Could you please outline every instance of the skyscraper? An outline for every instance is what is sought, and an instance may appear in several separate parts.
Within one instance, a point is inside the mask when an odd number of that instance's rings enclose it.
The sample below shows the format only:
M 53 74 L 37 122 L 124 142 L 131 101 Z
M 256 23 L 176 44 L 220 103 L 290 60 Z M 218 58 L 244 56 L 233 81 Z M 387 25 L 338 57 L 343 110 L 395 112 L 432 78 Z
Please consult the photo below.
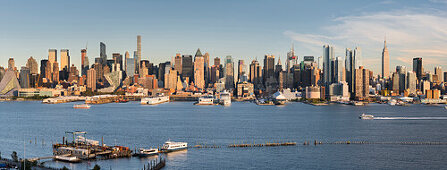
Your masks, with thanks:
M 444 80 L 442 69 L 442 67 L 438 66 L 437 65 L 434 69 L 434 74 L 437 75 L 438 79 L 439 82 L 443 82 Z
M 91 91 L 95 91 L 96 89 L 96 79 L 97 81 L 96 74 L 97 74 L 95 69 L 93 68 L 92 68 L 87 71 L 87 88 L 91 90 Z
M 243 81 L 241 80 L 242 76 L 246 75 L 246 66 L 244 62 L 244 60 L 238 60 L 238 82 L 239 82 Z
M 61 56 L 60 64 L 61 62 L 60 69 L 62 70 L 66 70 L 68 73 L 70 66 L 70 61 L 69 50 L 67 49 L 61 49 L 60 58 Z
M 100 42 L 100 58 L 102 66 L 108 65 L 107 64 L 107 60 L 106 49 L 106 45 L 102 42 Z
M 254 84 L 255 88 L 260 88 L 258 87 L 261 83 L 261 69 L 257 60 L 253 60 L 250 65 L 249 80 L 250 82 Z
M 274 66 L 275 64 L 275 56 L 273 55 L 265 55 L 264 60 L 263 78 L 264 79 L 263 82 L 266 83 L 267 79 L 270 78 L 275 78 Z
M 209 72 L 210 67 L 209 58 L 209 54 L 210 53 L 206 52 L 203 57 L 204 57 L 204 64 L 205 70 L 204 68 L 205 74 L 205 87 L 207 87 L 209 83 L 209 78 L 210 72 L 209 74 L 210 70 Z
M 184 80 L 188 79 L 189 81 L 188 83 L 192 81 L 193 75 L 193 70 L 192 55 L 182 55 L 182 76 L 183 80 Z
M 333 47 L 329 45 L 324 45 L 323 48 L 323 71 L 324 83 L 329 84 L 330 84 L 332 79 L 331 76 L 332 74 L 331 69 L 332 71 L 331 64 L 331 59 L 334 58 L 334 54 Z
M 422 58 L 413 58 L 413 70 L 416 74 L 418 80 L 420 81 L 422 78 L 423 71 Z
M 52 64 L 57 61 L 57 50 L 55 49 L 49 49 L 48 60 L 49 63 L 50 61 L 50 65 L 54 65 Z
M 389 72 L 390 74 L 389 67 L 389 54 L 386 43 L 386 39 L 384 42 L 384 46 L 382 54 L 382 78 L 385 79 L 389 78 Z
M 21 67 L 19 78 L 19 81 L 21 88 L 30 88 L 30 69 L 27 67 Z
M 296 65 L 297 57 L 298 56 L 295 56 L 294 46 L 292 42 L 292 46 L 291 49 L 287 54 L 286 66 L 285 68 L 287 73 L 290 73 L 291 72 L 291 68 L 295 63 Z
M 123 71 L 127 72 L 127 59 L 130 58 L 129 52 L 127 50 L 125 53 L 124 64 L 123 68 L 126 69 Z
M 139 70 L 141 58 L 141 35 L 137 35 L 137 53 L 136 60 L 137 64 L 136 66 L 136 70 Z
M 87 71 L 89 68 L 89 61 L 87 55 L 87 49 L 82 49 L 81 52 L 81 75 L 84 76 L 84 75 L 86 76 L 87 75 Z
M 205 88 L 204 73 L 204 58 L 202 54 L 201 53 L 200 49 L 198 49 L 195 55 L 194 62 L 194 83 L 196 87 L 200 89 L 204 89 Z
M 135 73 L 135 58 L 126 58 L 126 71 L 127 77 L 133 77 Z
M 232 57 L 229 55 L 227 55 L 225 61 L 225 68 L 224 72 L 225 80 L 225 89 L 234 89 L 234 63 Z
M 174 60 L 174 68 L 178 73 L 180 76 L 182 73 L 182 57 L 180 53 L 177 53 Z
M 335 72 L 334 77 L 335 75 L 334 79 L 334 82 L 339 83 L 337 82 L 344 81 L 345 81 L 345 71 L 343 59 L 343 58 L 339 56 L 337 57 L 336 57 L 334 65 L 334 74 Z
M 36 60 L 35 60 L 32 56 L 27 60 L 26 67 L 29 68 L 30 72 L 30 74 L 38 74 L 38 64 Z

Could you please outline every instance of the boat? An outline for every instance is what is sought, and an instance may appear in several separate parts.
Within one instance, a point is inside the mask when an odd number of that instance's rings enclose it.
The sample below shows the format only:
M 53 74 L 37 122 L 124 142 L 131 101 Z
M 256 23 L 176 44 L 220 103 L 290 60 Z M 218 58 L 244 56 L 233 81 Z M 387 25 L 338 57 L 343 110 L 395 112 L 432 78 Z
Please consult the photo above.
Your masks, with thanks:
M 230 106 L 231 104 L 231 97 L 229 92 L 223 91 L 225 92 L 220 93 L 219 103 L 222 105 L 226 106 Z
M 159 150 L 157 149 L 152 148 L 148 149 L 140 148 L 136 154 L 137 156 L 144 157 L 152 155 L 155 155 L 159 153 Z
M 58 156 L 54 156 L 54 159 L 57 160 L 61 161 L 74 163 L 82 161 L 81 160 L 81 159 L 75 156 L 64 156 L 60 155 Z
M 365 103 L 358 101 L 353 102 L 353 105 L 356 106 L 363 106 L 364 104 Z
M 445 109 L 447 109 L 447 106 L 445 106 Z
M 198 105 L 215 105 L 214 100 L 214 96 L 210 95 L 205 96 L 199 97 L 197 102 L 193 104 Z
M 187 149 L 187 143 L 185 142 L 173 142 L 169 140 L 167 141 L 163 144 L 163 145 L 161 149 L 161 152 L 170 152 L 180 150 Z
M 361 119 L 370 119 L 368 120 L 374 119 L 374 116 L 372 115 L 367 114 L 363 113 L 362 114 L 362 115 L 358 117 Z
M 142 98 L 141 100 L 141 104 L 154 105 L 160 104 L 162 103 L 169 102 L 170 99 L 169 96 L 154 96 L 156 97 L 152 97 Z
M 387 103 L 392 106 L 395 106 L 397 103 L 398 102 L 394 99 L 391 100 Z
M 72 107 L 75 109 L 90 109 L 91 106 L 87 104 L 76 104 Z

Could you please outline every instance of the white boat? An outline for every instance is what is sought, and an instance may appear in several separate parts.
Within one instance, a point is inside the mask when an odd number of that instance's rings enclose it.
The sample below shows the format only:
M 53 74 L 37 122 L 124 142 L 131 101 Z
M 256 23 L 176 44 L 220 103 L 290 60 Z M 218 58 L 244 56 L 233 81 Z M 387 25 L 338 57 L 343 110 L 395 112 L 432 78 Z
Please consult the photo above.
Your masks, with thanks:
M 369 115 L 364 113 L 358 118 L 363 119 L 371 119 L 369 120 L 374 119 L 374 116 L 373 115 Z
M 193 104 L 198 105 L 214 105 L 214 96 L 210 95 L 206 96 L 199 97 L 198 101 L 195 103 Z
M 148 149 L 140 148 L 136 155 L 140 156 L 141 157 L 149 156 L 151 155 L 155 155 L 159 153 L 159 150 L 157 149 L 152 148 Z
M 163 103 L 168 102 L 169 102 L 170 99 L 169 96 L 154 96 L 156 97 L 152 97 L 142 98 L 141 100 L 141 104 L 154 105 Z
M 178 150 L 187 149 L 187 143 L 185 142 L 174 142 L 167 140 L 169 141 L 166 141 L 163 145 L 161 149 L 161 152 L 170 152 Z
M 225 92 L 220 93 L 220 96 L 219 103 L 225 106 L 230 106 L 231 104 L 231 97 L 229 92 L 223 91 Z
M 445 106 L 445 109 L 447 109 L 447 106 Z
M 80 162 L 81 160 L 81 159 L 75 156 L 54 156 L 54 159 L 57 160 L 67 162 L 72 162 L 72 163 L 76 162 Z
M 391 100 L 387 103 L 392 106 L 395 106 L 397 103 L 398 102 L 394 99 Z
M 78 109 L 89 109 L 91 106 L 87 104 L 77 104 L 79 105 L 74 105 L 73 108 Z
M 356 106 L 363 106 L 364 104 L 365 103 L 358 101 L 353 102 L 353 105 Z

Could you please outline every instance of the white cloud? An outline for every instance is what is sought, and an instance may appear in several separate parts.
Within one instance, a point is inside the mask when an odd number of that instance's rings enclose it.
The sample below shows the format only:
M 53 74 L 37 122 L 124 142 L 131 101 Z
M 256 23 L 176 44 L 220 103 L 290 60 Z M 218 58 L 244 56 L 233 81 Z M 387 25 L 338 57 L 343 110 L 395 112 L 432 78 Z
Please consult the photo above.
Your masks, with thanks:
M 381 51 L 383 47 L 383 40 L 385 35 L 390 53 L 392 68 L 396 65 L 406 65 L 411 68 L 411 62 L 413 57 L 418 56 L 423 56 L 424 65 L 432 66 L 437 65 L 446 66 L 447 62 L 447 13 L 440 11 L 433 11 L 433 13 L 425 13 L 412 11 L 400 11 L 384 12 L 354 16 L 337 17 L 333 20 L 333 24 L 322 27 L 318 30 L 327 34 L 323 35 L 309 34 L 302 34 L 291 31 L 284 32 L 285 35 L 300 43 L 299 45 L 316 45 L 320 46 L 327 43 L 334 45 L 337 49 L 337 55 L 343 55 L 344 48 L 352 48 L 356 46 L 361 46 L 365 61 L 377 61 L 381 56 Z M 376 71 L 380 70 L 380 59 L 378 63 L 363 63 L 368 67 Z M 321 50 L 317 51 L 310 49 L 313 52 L 317 52 L 321 53 Z

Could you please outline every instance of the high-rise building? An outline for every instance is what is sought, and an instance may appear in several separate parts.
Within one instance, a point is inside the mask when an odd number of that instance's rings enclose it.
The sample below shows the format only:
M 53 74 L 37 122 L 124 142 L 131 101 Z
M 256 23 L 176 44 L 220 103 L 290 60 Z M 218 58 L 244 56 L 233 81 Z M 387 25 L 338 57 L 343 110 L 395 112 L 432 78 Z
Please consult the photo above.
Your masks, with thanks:
M 263 78 L 263 83 L 266 83 L 267 79 L 271 78 L 272 79 L 276 78 L 275 77 L 274 67 L 275 63 L 275 56 L 273 55 L 265 55 L 264 60 Z
M 398 92 L 399 94 L 403 93 L 406 88 L 407 90 L 406 84 L 407 86 L 406 80 L 407 80 L 406 76 L 407 74 L 407 70 L 405 66 L 396 66 L 396 71 L 398 74 L 399 78 L 398 87 L 399 85 Z
M 241 82 L 241 78 L 245 75 L 246 75 L 246 66 L 244 62 L 244 60 L 238 60 L 238 82 Z
M 101 42 L 100 43 L 100 58 L 102 66 L 108 65 L 107 64 L 107 60 L 106 47 L 105 43 Z
M 8 63 L 8 70 L 15 70 L 15 63 L 14 58 L 9 58 Z
M 334 68 L 334 82 L 339 83 L 337 82 L 344 81 L 345 81 L 345 77 L 344 72 L 345 74 L 345 69 L 343 59 L 343 58 L 339 56 L 335 59 Z
M 171 68 L 169 68 L 166 72 L 164 76 L 165 77 L 164 82 L 164 88 L 167 89 L 173 90 L 177 89 L 177 82 L 178 78 L 177 77 L 178 74 L 176 70 Z
M 91 91 L 95 91 L 96 89 L 96 83 L 97 79 L 96 76 L 97 74 L 95 69 L 93 68 L 92 68 L 87 71 L 87 88 L 91 90 Z
M 221 58 L 218 57 L 214 58 L 214 64 L 215 66 L 219 66 L 220 64 L 220 59 Z
M 225 80 L 225 89 L 234 89 L 234 63 L 232 57 L 228 55 L 225 60 L 225 68 L 224 72 Z
M 209 83 L 209 79 L 210 79 L 209 77 L 210 73 L 209 69 L 210 69 L 209 57 L 209 53 L 207 52 L 206 52 L 203 57 L 204 57 L 204 64 L 205 70 L 204 68 L 205 74 L 205 87 L 207 87 Z
M 67 49 L 61 49 L 60 56 L 61 60 L 60 61 L 60 65 L 61 63 L 60 68 L 62 70 L 66 70 L 68 73 L 70 66 L 70 59 L 69 50 Z
M 369 96 L 369 70 L 363 68 L 363 66 L 360 66 L 359 68 L 355 70 L 355 98 L 359 100 L 362 100 Z
M 195 55 L 194 60 L 194 83 L 196 87 L 200 89 L 204 89 L 205 88 L 204 73 L 204 58 L 202 54 L 201 53 L 200 49 L 198 49 Z
M 258 87 L 261 83 L 261 73 L 262 71 L 258 61 L 257 60 L 253 60 L 250 65 L 249 80 L 255 87 L 256 88 L 260 88 Z
M 126 58 L 126 63 L 127 63 L 126 67 L 126 71 L 127 77 L 133 77 L 135 73 L 135 58 Z
M 139 66 L 142 57 L 141 48 L 141 35 L 137 35 L 137 54 L 136 59 L 135 57 L 137 63 L 136 68 L 136 70 L 139 70 L 140 64 Z
M 438 66 L 437 65 L 434 69 L 434 74 L 437 75 L 439 83 L 440 82 L 444 82 L 443 72 L 442 71 L 442 67 Z
M 413 58 L 413 70 L 416 74 L 418 80 L 420 81 L 422 79 L 423 73 L 423 69 L 422 58 Z
M 87 75 L 87 71 L 89 68 L 89 61 L 87 55 L 87 49 L 82 49 L 81 52 L 81 74 L 82 76 L 86 76 Z
M 21 88 L 30 88 L 30 69 L 27 67 L 21 67 L 20 73 L 19 76 L 19 83 Z
M 329 45 L 324 45 L 323 48 L 323 73 L 324 83 L 329 84 L 333 81 L 330 80 L 332 80 L 331 76 L 332 74 L 331 69 L 332 71 L 331 65 L 331 61 L 333 57 L 334 59 L 334 54 L 333 47 Z
M 38 64 L 36 60 L 35 60 L 32 56 L 27 60 L 26 67 L 29 68 L 30 72 L 30 74 L 38 74 Z
M 126 69 L 123 71 L 127 72 L 127 59 L 130 58 L 129 52 L 127 50 L 125 53 L 124 64 L 123 68 Z
M 55 49 L 49 49 L 48 59 L 48 63 L 49 61 L 50 65 L 54 65 L 52 64 L 57 61 L 57 50 Z
M 292 46 L 291 49 L 287 54 L 286 66 L 285 68 L 287 73 L 291 73 L 291 68 L 294 64 L 298 64 L 296 62 L 298 57 L 296 56 L 295 55 L 294 46 L 292 42 Z
M 46 72 L 47 64 L 49 63 L 48 60 L 41 60 L 40 69 L 41 78 L 42 77 L 46 77 Z
M 119 53 L 113 53 L 112 55 L 114 62 L 115 66 L 115 70 L 117 71 L 121 71 L 123 70 L 122 66 L 123 68 L 123 56 Z
M 182 75 L 182 57 L 180 53 L 177 53 L 174 60 L 174 69 L 179 73 L 177 74 Z
M 59 82 L 59 66 L 58 62 L 54 62 L 53 64 L 52 71 L 53 69 L 52 76 L 52 81 L 55 83 Z
M 382 53 L 382 78 L 385 79 L 389 78 L 389 72 L 390 74 L 389 67 L 390 67 L 389 64 L 389 54 L 386 43 L 386 39 L 384 42 L 384 47 Z
M 182 77 L 184 80 L 188 79 L 189 81 L 188 83 L 192 81 L 193 77 L 193 70 L 192 55 L 182 55 Z
M 412 95 L 410 94 L 416 95 L 417 85 L 417 78 L 415 72 L 411 71 L 409 71 L 407 72 L 406 81 L 406 89 L 410 90 L 408 91 L 410 95 Z

